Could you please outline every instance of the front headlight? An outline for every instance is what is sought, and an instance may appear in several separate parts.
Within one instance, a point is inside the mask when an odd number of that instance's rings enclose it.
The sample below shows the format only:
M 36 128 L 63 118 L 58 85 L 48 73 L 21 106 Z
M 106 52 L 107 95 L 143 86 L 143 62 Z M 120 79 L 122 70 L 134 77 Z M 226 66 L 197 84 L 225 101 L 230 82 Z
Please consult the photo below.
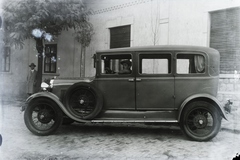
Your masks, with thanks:
M 51 79 L 50 82 L 50 88 L 53 88 L 53 85 L 54 79 Z
M 41 87 L 43 90 L 47 90 L 47 88 L 51 88 L 50 87 L 47 83 L 43 82 L 41 83 Z

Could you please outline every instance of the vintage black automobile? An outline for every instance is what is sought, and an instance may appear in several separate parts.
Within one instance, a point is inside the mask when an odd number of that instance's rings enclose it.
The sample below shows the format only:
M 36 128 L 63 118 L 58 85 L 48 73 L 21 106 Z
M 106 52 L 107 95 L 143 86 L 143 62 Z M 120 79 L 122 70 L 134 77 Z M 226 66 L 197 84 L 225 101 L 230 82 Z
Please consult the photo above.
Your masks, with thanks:
M 80 122 L 108 122 L 153 123 L 175 123 L 179 124 L 184 133 L 193 140 L 200 141 L 206 141 L 211 139 L 217 135 L 221 127 L 221 119 L 227 119 L 222 107 L 216 98 L 218 87 L 220 55 L 218 51 L 212 48 L 192 46 L 153 46 L 149 47 L 138 47 L 114 49 L 99 51 L 94 55 L 94 65 L 96 69 L 96 73 L 95 77 L 78 79 L 74 78 L 58 79 L 51 80 L 50 85 L 45 86 L 46 91 L 39 92 L 29 97 L 24 115 L 25 124 L 30 131 L 37 135 L 47 135 L 51 134 L 58 129 L 61 124 L 73 121 Z

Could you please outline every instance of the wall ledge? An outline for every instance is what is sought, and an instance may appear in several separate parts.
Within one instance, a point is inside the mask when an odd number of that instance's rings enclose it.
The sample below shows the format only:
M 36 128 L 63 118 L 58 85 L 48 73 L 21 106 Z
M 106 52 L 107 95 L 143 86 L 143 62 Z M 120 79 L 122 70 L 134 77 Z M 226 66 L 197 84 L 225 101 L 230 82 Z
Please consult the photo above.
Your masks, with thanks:
M 240 76 L 239 74 L 221 74 L 220 73 L 219 78 L 234 78 L 232 79 L 237 78 L 238 78 L 239 80 Z
M 239 92 L 234 91 L 236 92 L 232 91 L 234 92 L 227 91 L 218 91 L 218 94 L 223 94 L 236 95 L 240 95 L 240 92 Z

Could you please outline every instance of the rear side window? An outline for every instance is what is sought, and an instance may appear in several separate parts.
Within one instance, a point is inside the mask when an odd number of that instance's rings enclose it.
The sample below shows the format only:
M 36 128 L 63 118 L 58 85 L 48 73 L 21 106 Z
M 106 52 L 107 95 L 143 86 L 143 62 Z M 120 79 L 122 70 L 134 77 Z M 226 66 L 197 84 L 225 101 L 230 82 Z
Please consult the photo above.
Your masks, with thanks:
M 206 61 L 204 56 L 200 54 L 177 54 L 177 73 L 180 74 L 201 74 L 205 73 L 205 61 Z
M 167 74 L 171 73 L 171 54 L 140 54 L 140 69 L 139 67 L 140 74 Z

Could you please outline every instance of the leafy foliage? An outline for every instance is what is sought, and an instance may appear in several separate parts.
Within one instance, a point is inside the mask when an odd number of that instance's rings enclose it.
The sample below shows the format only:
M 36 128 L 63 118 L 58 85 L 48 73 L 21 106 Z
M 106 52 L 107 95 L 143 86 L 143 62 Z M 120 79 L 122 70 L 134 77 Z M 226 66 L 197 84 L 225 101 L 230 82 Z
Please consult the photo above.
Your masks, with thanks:
M 3 16 L 4 32 L 5 30 L 4 40 L 5 44 L 14 45 L 18 47 L 22 48 L 24 44 L 24 40 L 28 39 L 32 37 L 32 30 L 37 28 L 53 35 L 57 35 L 61 33 L 62 30 L 74 29 L 76 33 L 75 35 L 77 40 L 84 46 L 88 46 L 90 42 L 93 32 L 92 25 L 88 21 L 88 17 L 89 13 L 81 0 L 32 0 L 10 1 L 6 0 L 3 4 L 3 9 L 4 11 Z
M 84 47 L 90 46 L 89 45 L 91 41 L 91 38 L 94 33 L 93 31 L 93 27 L 92 26 L 87 24 L 83 24 L 82 26 L 77 28 L 75 33 L 75 37 L 77 41 L 81 44 L 82 44 L 83 48 Z

